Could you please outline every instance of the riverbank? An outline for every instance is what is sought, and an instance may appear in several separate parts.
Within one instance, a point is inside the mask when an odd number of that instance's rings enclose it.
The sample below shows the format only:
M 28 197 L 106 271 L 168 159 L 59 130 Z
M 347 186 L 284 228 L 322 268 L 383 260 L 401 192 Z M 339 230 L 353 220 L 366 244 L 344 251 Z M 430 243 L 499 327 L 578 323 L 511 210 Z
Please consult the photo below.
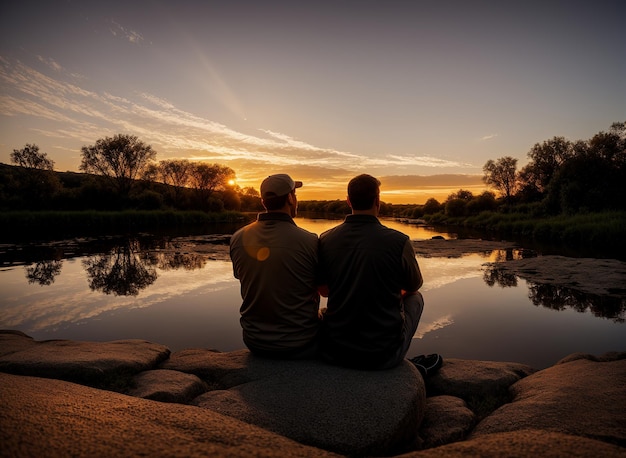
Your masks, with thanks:
M 439 213 L 432 215 L 424 215 L 425 222 L 434 226 L 452 228 L 509 240 L 521 240 L 527 245 L 550 246 L 564 252 L 578 252 L 589 257 L 602 257 L 626 260 L 626 212 L 620 211 L 591 212 L 568 215 L 564 214 L 551 216 L 544 214 L 533 207 L 512 207 L 510 212 L 492 212 L 486 211 L 476 215 L 455 217 Z
M 437 257 L 454 258 L 472 254 L 480 254 L 485 256 L 485 268 L 496 268 L 531 282 L 567 287 L 583 293 L 626 299 L 626 262 L 615 259 L 585 258 L 574 258 L 552 255 L 537 256 L 530 252 L 523 253 L 514 242 L 473 239 L 438 239 L 412 241 L 419 262 L 419 257 Z M 200 253 L 209 256 L 213 259 L 229 261 L 228 236 L 220 237 L 210 236 L 176 238 L 168 250 L 181 252 Z M 488 262 L 494 251 L 500 254 L 497 261 Z
M 438 373 L 424 381 L 409 362 L 389 371 L 358 371 L 329 366 L 317 361 L 278 361 L 255 358 L 246 350 L 224 353 L 206 349 L 190 349 L 172 354 L 162 345 L 138 340 L 109 342 L 34 341 L 22 333 L 0 331 L 0 424 L 1 456 L 328 456 L 567 456 L 624 456 L 626 452 L 626 352 L 597 356 L 577 354 L 569 356 L 552 367 L 540 371 L 515 363 L 447 359 Z

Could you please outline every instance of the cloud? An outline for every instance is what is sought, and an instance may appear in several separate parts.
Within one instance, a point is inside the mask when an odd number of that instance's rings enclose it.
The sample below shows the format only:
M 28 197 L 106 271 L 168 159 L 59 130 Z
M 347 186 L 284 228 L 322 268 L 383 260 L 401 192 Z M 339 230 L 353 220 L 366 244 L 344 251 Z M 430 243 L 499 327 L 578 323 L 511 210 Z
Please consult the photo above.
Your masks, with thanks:
M 491 134 L 489 135 L 488 135 L 481 137 L 481 140 L 484 141 L 490 140 L 494 138 L 498 137 L 498 134 Z
M 457 161 L 449 161 L 444 159 L 426 156 L 409 156 L 389 155 L 384 158 L 385 163 L 391 163 L 404 166 L 414 165 L 439 168 L 458 167 L 472 166 L 466 163 L 461 163 Z
M 429 323 L 420 322 L 419 330 L 416 333 L 413 338 L 416 339 L 422 339 L 427 333 L 442 329 L 455 323 L 451 315 L 446 315 L 435 320 Z
M 447 188 L 456 186 L 459 187 L 484 187 L 482 180 L 482 175 L 464 174 L 437 174 L 433 175 L 391 175 L 379 177 L 384 189 L 387 190 L 395 190 L 411 188 L 413 189 L 420 188 Z
M 249 131 L 237 130 L 223 124 L 180 109 L 169 100 L 144 92 L 124 96 L 106 91 L 86 90 L 81 82 L 63 80 L 64 72 L 54 78 L 18 61 L 10 61 L 0 56 L 0 115 L 12 117 L 28 117 L 29 132 L 56 139 L 56 145 L 63 139 L 76 145 L 77 156 L 81 147 L 94 142 L 99 138 L 120 133 L 136 135 L 155 149 L 159 159 L 184 158 L 214 162 L 229 166 L 237 172 L 239 185 L 258 187 L 259 177 L 265 176 L 269 170 L 294 174 L 310 183 L 308 190 L 312 192 L 333 190 L 335 198 L 345 198 L 345 184 L 354 174 L 366 172 L 381 176 L 387 192 L 398 191 L 428 184 L 428 179 L 414 175 L 390 175 L 389 171 L 410 171 L 420 167 L 436 170 L 465 167 L 469 164 L 423 155 L 405 155 L 391 154 L 376 156 L 366 156 L 352 152 L 320 147 L 285 133 L 254 126 L 245 127 Z M 51 68 L 59 68 L 50 61 L 40 58 Z M 451 182 L 458 178 L 467 181 L 466 177 L 452 176 Z M 431 186 L 442 186 L 440 181 Z
M 111 24 L 113 24 L 113 27 L 109 29 L 112 35 L 116 37 L 120 36 L 124 38 L 130 42 L 136 44 L 138 44 L 143 41 L 143 36 L 139 33 L 133 30 L 125 28 L 120 24 L 112 20 L 111 19 Z
M 59 72 L 63 70 L 62 66 L 52 59 L 50 58 L 47 59 L 41 56 L 37 56 L 38 60 L 46 65 L 53 70 L 57 72 Z

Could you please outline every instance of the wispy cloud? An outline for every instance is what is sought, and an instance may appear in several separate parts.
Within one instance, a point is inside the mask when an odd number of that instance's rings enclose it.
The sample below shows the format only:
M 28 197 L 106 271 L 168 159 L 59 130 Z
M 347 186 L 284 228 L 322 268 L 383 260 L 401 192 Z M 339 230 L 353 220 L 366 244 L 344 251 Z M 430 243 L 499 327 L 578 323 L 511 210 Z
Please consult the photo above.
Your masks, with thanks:
M 442 329 L 455 323 L 451 315 L 446 315 L 435 320 L 429 323 L 420 323 L 420 326 L 413 338 L 416 339 L 422 339 L 427 333 Z
M 495 138 L 498 137 L 498 134 L 491 134 L 489 135 L 488 135 L 481 137 L 481 140 L 484 141 L 490 140 Z
M 468 166 L 462 163 L 424 155 L 396 155 L 390 154 L 371 157 L 352 152 L 320 147 L 289 135 L 260 127 L 244 132 L 180 109 L 170 101 L 149 93 L 141 92 L 129 97 L 108 92 L 84 89 L 82 82 L 65 82 L 62 76 L 67 76 L 54 61 L 41 58 L 42 62 L 55 71 L 54 78 L 18 61 L 11 61 L 0 56 L 0 116 L 25 116 L 33 119 L 31 130 L 48 137 L 77 143 L 77 151 L 88 142 L 119 133 L 129 133 L 138 136 L 156 149 L 161 159 L 173 157 L 216 162 L 231 166 L 237 171 L 242 185 L 258 186 L 258 177 L 267 173 L 268 168 L 282 169 L 288 173 L 300 172 L 306 178 L 318 175 L 316 181 L 320 189 L 330 186 L 334 178 L 343 181 L 361 171 L 380 174 L 382 170 L 408 171 L 416 167 L 428 167 L 434 170 Z
M 116 37 L 121 37 L 134 44 L 138 44 L 144 40 L 141 34 L 131 29 L 124 27 L 120 24 L 112 20 L 111 21 L 112 27 L 109 29 L 112 35 Z
M 52 59 L 50 58 L 45 58 L 41 56 L 37 56 L 38 60 L 46 65 L 53 70 L 57 72 L 59 72 L 62 70 L 62 66 Z

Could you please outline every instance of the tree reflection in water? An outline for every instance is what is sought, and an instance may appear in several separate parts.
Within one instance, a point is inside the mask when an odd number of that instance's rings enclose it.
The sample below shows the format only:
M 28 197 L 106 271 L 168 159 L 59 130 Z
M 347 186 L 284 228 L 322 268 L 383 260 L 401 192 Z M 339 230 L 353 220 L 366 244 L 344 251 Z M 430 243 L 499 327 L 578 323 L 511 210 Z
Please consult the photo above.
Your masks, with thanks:
M 209 259 L 208 255 L 177 251 L 175 246 L 169 242 L 162 240 L 157 242 L 134 239 L 129 239 L 124 242 L 113 247 L 108 253 L 90 256 L 82 261 L 88 276 L 90 289 L 100 291 L 106 294 L 112 294 L 122 296 L 136 296 L 139 292 L 152 284 L 158 277 L 156 269 L 165 270 L 173 270 L 181 268 L 188 270 L 202 269 Z
M 626 313 L 626 298 L 613 296 L 601 296 L 583 292 L 568 287 L 544 283 L 534 282 L 526 279 L 529 290 L 528 297 L 534 305 L 561 311 L 570 308 L 584 314 L 588 309 L 594 316 L 606 318 L 618 323 L 624 322 Z M 492 287 L 497 284 L 502 287 L 514 287 L 518 285 L 518 278 L 523 278 L 502 267 L 496 263 L 483 266 L 483 278 L 486 284 Z M 509 257 L 505 255 L 504 259 L 514 259 Z
M 29 284 L 37 283 L 43 286 L 48 286 L 54 283 L 55 277 L 59 275 L 62 269 L 63 261 L 61 260 L 43 260 L 31 265 L 25 266 L 27 280 Z
M 156 270 L 149 263 L 145 263 L 141 258 L 141 249 L 139 241 L 134 239 L 129 239 L 126 243 L 116 246 L 106 254 L 91 256 L 82 261 L 88 276 L 90 289 L 100 291 L 106 294 L 112 294 L 122 296 L 136 296 L 143 289 L 154 283 L 157 277 Z

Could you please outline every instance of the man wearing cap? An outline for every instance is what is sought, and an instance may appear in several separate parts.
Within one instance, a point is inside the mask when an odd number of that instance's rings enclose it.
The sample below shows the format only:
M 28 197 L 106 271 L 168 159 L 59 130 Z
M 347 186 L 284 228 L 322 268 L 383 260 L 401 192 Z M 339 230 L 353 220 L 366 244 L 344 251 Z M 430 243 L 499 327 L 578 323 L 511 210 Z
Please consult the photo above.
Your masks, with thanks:
M 296 226 L 294 219 L 297 209 L 296 188 L 302 187 L 302 182 L 294 180 L 287 174 L 275 174 L 264 179 L 260 187 L 262 203 L 267 212 L 258 214 L 256 221 L 240 229 L 230 239 L 230 253 L 235 277 L 240 280 L 243 303 L 240 310 L 244 344 L 255 354 L 266 357 L 290 359 L 314 358 L 316 351 L 316 338 L 319 322 L 319 295 L 317 291 L 318 239 L 316 235 Z

